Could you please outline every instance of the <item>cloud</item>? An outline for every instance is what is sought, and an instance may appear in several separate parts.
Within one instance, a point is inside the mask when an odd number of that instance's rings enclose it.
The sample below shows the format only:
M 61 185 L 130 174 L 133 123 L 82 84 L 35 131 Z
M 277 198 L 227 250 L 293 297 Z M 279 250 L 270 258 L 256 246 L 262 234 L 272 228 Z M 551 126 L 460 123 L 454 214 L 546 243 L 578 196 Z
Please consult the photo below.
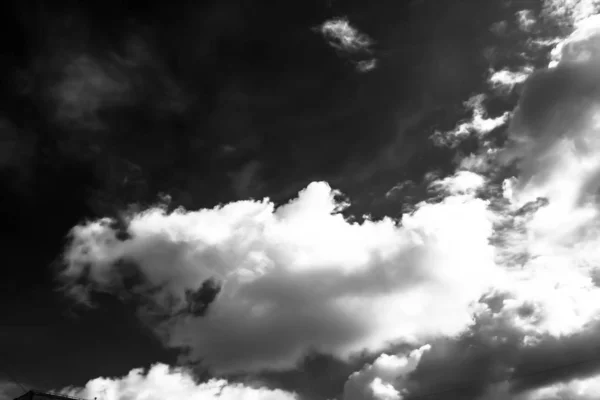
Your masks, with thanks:
M 350 52 L 369 51 L 370 46 L 373 44 L 372 39 L 367 35 L 360 32 L 350 24 L 346 18 L 338 18 L 326 21 L 319 27 L 321 33 L 328 41 L 331 46 L 339 50 Z
M 597 181 L 596 175 L 600 170 L 595 160 L 599 145 L 595 137 L 599 126 L 597 118 L 600 91 L 594 83 L 597 79 L 596 62 L 593 58 L 583 62 L 577 62 L 580 56 L 595 46 L 597 38 L 586 36 L 584 40 L 566 41 L 567 45 L 562 47 L 560 62 L 556 67 L 536 72 L 529 80 L 526 85 L 511 126 L 511 139 L 514 144 L 503 153 L 508 160 L 519 159 L 520 173 L 517 187 L 520 193 L 528 198 L 543 196 L 553 198 L 556 203 L 561 202 L 567 207 L 578 207 L 594 189 Z M 573 36 L 577 38 L 580 34 L 576 31 Z M 579 179 L 571 179 L 574 173 Z
M 537 19 L 533 11 L 528 9 L 524 10 L 521 10 L 516 13 L 517 24 L 521 30 L 528 33 L 532 31 L 537 23 Z
M 558 398 L 584 400 L 591 400 L 597 398 L 598 393 L 600 393 L 600 376 L 595 376 L 595 377 L 584 379 L 577 379 L 562 383 L 557 383 L 543 388 L 537 389 L 525 395 L 523 400 L 542 400 L 552 398 Z
M 485 180 L 481 175 L 467 171 L 458 171 L 455 176 L 444 178 L 440 180 L 434 181 L 430 187 L 435 189 L 442 190 L 451 195 L 466 194 L 473 193 L 475 190 L 480 189 L 485 185 Z
M 352 374 L 349 378 L 345 385 L 343 400 L 402 400 L 404 389 L 401 387 L 402 379 L 415 370 L 424 352 L 430 349 L 430 345 L 425 345 L 418 349 L 414 350 L 407 355 L 394 355 L 382 354 L 371 364 L 366 366 L 361 370 Z
M 315 29 L 319 31 L 327 41 L 329 45 L 336 49 L 340 54 L 362 58 L 357 60 L 351 60 L 355 66 L 357 71 L 363 73 L 368 72 L 376 68 L 379 61 L 371 56 L 372 52 L 373 40 L 366 34 L 362 33 L 350 24 L 347 18 L 337 18 L 328 20 Z
M 533 67 L 527 66 L 529 67 L 523 67 L 516 71 L 512 71 L 506 68 L 496 71 L 492 71 L 488 79 L 488 81 L 493 89 L 500 94 L 510 94 L 515 87 L 516 86 L 521 84 L 526 81 L 526 80 L 533 71 Z
M 595 17 L 577 18 L 574 33 L 558 43 L 552 55 L 555 61 L 549 68 L 537 71 L 525 82 L 522 95 L 509 127 L 510 141 L 506 148 L 494 154 L 501 163 L 515 165 L 518 171 L 513 178 L 504 180 L 504 194 L 506 207 L 498 209 L 497 214 L 501 216 L 494 232 L 507 242 L 495 243 L 497 256 L 505 252 L 513 257 L 513 261 L 503 258 L 496 260 L 507 267 L 514 261 L 519 260 L 510 271 L 501 305 L 492 318 L 508 324 L 522 336 L 514 347 L 515 358 L 507 364 L 514 368 L 513 381 L 503 386 L 511 392 L 500 393 L 499 384 L 486 399 L 538 399 L 571 397 L 585 399 L 590 394 L 584 388 L 587 383 L 592 389 L 594 380 L 589 374 L 598 372 L 598 361 L 586 361 L 589 350 L 597 346 L 595 339 L 600 310 L 597 306 L 600 292 L 594 276 L 599 259 L 599 211 L 597 194 L 600 186 L 600 166 L 597 161 L 600 148 L 597 143 L 598 121 L 597 59 L 595 55 L 599 20 Z M 546 369 L 551 370 L 520 380 L 518 376 Z
M 593 376 L 593 377 L 581 379 L 576 379 L 564 382 L 560 382 L 532 390 L 516 395 L 510 392 L 509 385 L 505 383 L 492 386 L 485 395 L 478 400 L 538 400 L 561 399 L 586 400 L 591 400 L 596 399 L 600 389 L 600 376 Z
M 313 183 L 300 193 L 298 198 L 278 208 L 268 201 L 240 201 L 216 208 L 190 212 L 179 210 L 170 214 L 161 209 L 151 209 L 131 217 L 128 230 L 132 238 L 121 242 L 108 220 L 90 222 L 72 229 L 72 241 L 65 254 L 66 269 L 60 275 L 69 294 L 86 298 L 91 292 L 132 293 L 141 299 L 141 306 L 167 313 L 167 320 L 154 327 L 166 346 L 188 348 L 187 358 L 201 361 L 219 372 L 257 371 L 267 369 L 293 369 L 307 352 L 313 350 L 345 359 L 363 351 L 379 352 L 394 341 L 418 342 L 433 335 L 456 335 L 469 327 L 478 299 L 493 281 L 496 272 L 488 239 L 492 228 L 485 202 L 470 195 L 450 196 L 437 204 L 421 203 L 413 214 L 405 216 L 400 228 L 391 219 L 360 224 L 347 223 L 335 210 L 343 206 L 334 200 L 335 193 L 326 183 Z M 189 307 L 189 292 L 196 292 L 207 279 L 216 279 L 222 289 L 203 317 L 179 313 Z M 461 188 L 446 181 L 441 186 Z
M 457 146 L 461 141 L 470 136 L 474 135 L 479 138 L 483 137 L 494 130 L 506 124 L 509 119 L 510 113 L 506 112 L 499 116 L 494 118 L 488 118 L 487 112 L 483 104 L 486 97 L 483 93 L 472 97 L 463 104 L 467 109 L 472 111 L 472 115 L 470 119 L 459 124 L 453 130 L 446 132 L 436 131 L 431 137 L 432 141 L 438 146 L 447 146 L 453 148 Z
M 157 400 L 184 399 L 207 400 L 218 398 L 224 400 L 293 400 L 298 398 L 295 394 L 276 389 L 274 390 L 234 383 L 219 379 L 212 379 L 206 382 L 198 383 L 190 372 L 181 368 L 171 368 L 164 364 L 155 364 L 146 371 L 140 368 L 130 371 L 128 375 L 120 378 L 97 378 L 89 381 L 84 388 L 64 388 L 61 393 L 75 397 L 91 399 L 96 398 L 104 400 Z
M 600 11 L 600 3 L 596 0 L 546 0 L 543 2 L 542 15 L 546 18 L 551 19 L 563 26 L 570 27 L 586 19 Z
M 363 72 L 367 72 L 372 70 L 376 68 L 377 64 L 377 59 L 368 59 L 370 60 L 359 61 L 356 65 L 358 71 Z
M 598 20 L 594 17 L 579 21 L 573 34 L 559 44 L 553 56 L 557 62 L 550 67 L 519 78 L 524 84 L 522 96 L 508 128 L 510 139 L 506 149 L 493 148 L 485 139 L 480 141 L 482 153 L 462 159 L 461 167 L 503 182 L 502 196 L 497 197 L 498 187 L 487 182 L 480 191 L 491 197 L 490 207 L 497 218 L 492 239 L 497 264 L 507 273 L 482 300 L 490 308 L 477 316 L 477 322 L 466 335 L 447 344 L 431 340 L 432 350 L 425 354 L 411 378 L 416 383 L 415 396 L 425 395 L 439 388 L 452 398 L 509 399 L 590 398 L 594 392 L 599 362 L 589 353 L 598 346 L 596 338 L 600 313 L 600 293 L 595 276 L 599 259 L 599 211 L 597 194 L 600 184 L 598 158 L 600 149 L 597 144 L 598 122 L 597 60 L 595 54 Z M 492 75 L 491 84 L 512 84 L 510 74 Z M 461 363 L 464 369 L 453 364 L 467 349 L 475 355 Z M 485 126 L 473 126 L 475 137 L 484 138 Z M 509 179 L 492 178 L 495 173 L 515 175 Z M 471 348 L 475 338 L 484 342 L 485 346 Z M 481 377 L 476 374 L 477 369 L 487 371 Z

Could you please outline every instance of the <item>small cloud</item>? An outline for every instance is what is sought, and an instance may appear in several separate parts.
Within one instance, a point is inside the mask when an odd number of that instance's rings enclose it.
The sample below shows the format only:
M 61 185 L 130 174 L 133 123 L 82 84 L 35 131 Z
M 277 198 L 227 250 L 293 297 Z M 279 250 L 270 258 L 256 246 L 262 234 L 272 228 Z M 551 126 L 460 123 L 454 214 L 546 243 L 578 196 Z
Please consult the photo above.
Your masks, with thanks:
M 435 145 L 442 147 L 449 147 L 454 148 L 464 139 L 474 134 L 481 138 L 496 129 L 506 124 L 511 113 L 507 112 L 496 118 L 488 118 L 487 112 L 483 104 L 486 97 L 483 93 L 472 97 L 464 103 L 466 108 L 472 110 L 472 118 L 461 123 L 453 130 L 446 132 L 436 131 L 431 137 Z
M 490 27 L 490 31 L 499 36 L 503 36 L 506 34 L 507 28 L 508 25 L 506 21 L 502 20 L 504 21 L 499 21 L 495 23 L 493 23 Z
M 524 10 L 518 11 L 515 15 L 519 29 L 525 32 L 530 33 L 534 28 L 537 23 L 537 20 L 532 10 Z
M 523 83 L 533 72 L 533 67 L 527 66 L 516 71 L 512 71 L 506 68 L 498 71 L 492 71 L 488 79 L 488 82 L 492 88 L 501 94 L 510 94 L 516 85 Z
M 365 59 L 351 61 L 359 72 L 368 72 L 374 69 L 377 65 L 377 59 L 370 57 L 372 52 L 371 47 L 374 41 L 367 35 L 358 31 L 357 29 L 350 25 L 349 21 L 345 18 L 340 18 L 327 21 L 315 29 L 322 34 L 327 41 L 329 45 L 336 49 L 340 53 L 344 53 L 355 57 L 358 56 Z
M 366 365 L 363 369 L 352 374 L 346 383 L 344 389 L 343 400 L 402 400 L 407 391 L 401 385 L 417 367 L 421 358 L 426 351 L 430 350 L 431 345 L 425 345 L 405 355 L 389 355 L 384 353 L 380 356 L 371 364 Z
M 367 35 L 360 32 L 355 28 L 350 25 L 349 21 L 345 18 L 341 18 L 337 19 L 329 20 L 320 25 L 319 29 L 323 36 L 327 39 L 329 44 L 336 49 L 348 52 L 353 52 L 370 51 L 369 48 L 373 43 L 371 38 Z
M 480 175 L 469 171 L 460 171 L 454 176 L 448 177 L 434 181 L 430 185 L 431 190 L 440 190 L 452 195 L 467 194 L 471 194 L 484 186 L 485 182 L 484 178 Z
M 361 61 L 356 64 L 357 70 L 361 72 L 368 72 L 376 68 L 377 64 L 377 60 L 375 59 L 371 59 L 369 60 Z

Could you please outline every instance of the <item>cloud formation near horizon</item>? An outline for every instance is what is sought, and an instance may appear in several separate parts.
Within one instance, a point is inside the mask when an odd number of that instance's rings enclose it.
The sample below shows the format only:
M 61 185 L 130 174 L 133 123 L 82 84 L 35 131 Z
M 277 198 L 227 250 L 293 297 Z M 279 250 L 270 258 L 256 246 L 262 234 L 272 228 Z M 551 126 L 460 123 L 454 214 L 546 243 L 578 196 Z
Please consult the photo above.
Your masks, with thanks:
M 203 383 L 197 383 L 192 374 L 187 370 L 180 368 L 172 368 L 163 364 L 155 364 L 146 371 L 140 368 L 130 371 L 128 375 L 121 378 L 97 378 L 89 381 L 84 388 L 67 388 L 60 391 L 64 394 L 81 398 L 99 398 L 103 400 L 120 400 L 126 398 L 130 400 L 177 400 L 181 399 L 208 400 L 218 398 L 224 400 L 237 400 L 241 399 L 248 400 L 297 400 L 297 395 L 277 389 L 271 390 L 266 388 L 249 386 L 241 384 L 231 383 L 221 379 L 213 379 Z

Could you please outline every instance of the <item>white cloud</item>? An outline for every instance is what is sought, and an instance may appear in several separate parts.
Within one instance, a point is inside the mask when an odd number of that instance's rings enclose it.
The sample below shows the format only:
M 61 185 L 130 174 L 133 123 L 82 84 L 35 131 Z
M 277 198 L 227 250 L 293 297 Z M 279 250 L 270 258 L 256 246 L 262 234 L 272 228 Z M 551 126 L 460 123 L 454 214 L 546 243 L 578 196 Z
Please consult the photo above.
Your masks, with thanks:
M 374 43 L 371 37 L 361 32 L 350 24 L 347 18 L 337 18 L 326 21 L 314 29 L 319 31 L 331 46 L 341 53 L 352 54 L 362 54 L 361 60 L 352 60 L 351 63 L 354 64 L 357 71 L 364 73 L 371 71 L 377 67 L 378 59 L 371 57 L 372 51 L 371 47 Z
M 484 148 L 478 153 L 474 153 L 467 156 L 461 159 L 458 168 L 460 170 L 464 170 L 474 172 L 480 174 L 484 174 L 490 170 L 494 166 L 493 164 L 495 153 L 496 155 L 499 149 L 493 148 Z
M 443 190 L 450 195 L 467 194 L 471 194 L 475 191 L 482 188 L 485 184 L 485 180 L 481 175 L 468 171 L 458 171 L 455 176 L 445 178 L 433 182 L 430 187 L 434 189 Z
M 596 0 L 545 0 L 543 6 L 543 15 L 567 26 L 571 26 L 580 22 L 599 12 L 600 10 L 600 1 Z
M 294 400 L 298 398 L 295 394 L 280 390 L 273 390 L 265 388 L 247 386 L 242 384 L 229 382 L 219 379 L 215 379 L 202 383 L 197 383 L 189 371 L 179 368 L 171 368 L 163 364 L 155 364 L 146 373 L 141 369 L 133 369 L 128 375 L 121 378 L 97 378 L 89 381 L 84 388 L 68 388 L 60 391 L 64 394 L 81 398 L 108 400 L 178 400 L 182 399 L 197 400 L 212 400 L 216 398 L 223 400 Z
M 488 118 L 483 102 L 486 97 L 482 94 L 472 96 L 467 102 L 463 103 L 467 109 L 472 110 L 472 117 L 468 120 L 463 122 L 456 126 L 454 130 L 447 132 L 436 131 L 431 138 L 436 145 L 443 146 L 455 147 L 464 139 L 472 135 L 476 135 L 480 139 L 495 129 L 505 125 L 508 121 L 510 113 L 506 112 L 500 116 L 493 118 Z
M 269 202 L 243 201 L 208 210 L 167 214 L 161 209 L 152 209 L 133 217 L 129 227 L 134 239 L 119 242 L 106 222 L 98 221 L 76 227 L 73 231 L 74 240 L 64 256 L 69 267 L 61 274 L 73 293 L 97 290 L 118 293 L 123 281 L 123 265 L 116 263 L 121 258 L 136 263 L 147 287 L 159 288 L 149 293 L 142 284 L 130 289 L 174 314 L 186 307 L 186 290 L 196 290 L 211 276 L 223 283 L 223 289 L 205 317 L 174 316 L 157 330 L 168 347 L 190 347 L 189 357 L 202 360 L 219 372 L 292 368 L 311 349 L 345 358 L 364 350 L 378 352 L 394 341 L 418 342 L 434 335 L 455 335 L 468 327 L 477 308 L 476 302 L 494 280 L 493 250 L 488 241 L 492 228 L 485 202 L 468 195 L 451 196 L 436 204 L 419 203 L 416 213 L 404 216 L 402 228 L 390 220 L 353 224 L 346 222 L 340 214 L 332 214 L 337 207 L 331 189 L 325 183 L 312 183 L 296 199 L 277 209 Z M 77 285 L 89 266 L 89 287 Z M 447 179 L 442 185 L 460 188 L 463 183 L 453 184 Z
M 555 17 L 569 22 L 573 27 L 573 32 L 565 38 L 558 39 L 555 46 L 550 53 L 551 59 L 549 67 L 555 67 L 560 63 L 571 63 L 586 62 L 592 60 L 599 61 L 600 39 L 600 16 L 597 14 L 600 9 L 600 2 L 582 1 L 580 3 L 585 5 L 572 15 L 569 13 Z
M 523 67 L 516 71 L 512 71 L 506 68 L 498 71 L 492 71 L 488 79 L 488 81 L 492 88 L 501 94 L 507 94 L 511 92 L 515 86 L 524 82 L 533 71 L 533 67 Z
M 372 39 L 367 35 L 360 32 L 350 24 L 346 18 L 338 18 L 330 20 L 324 22 L 319 28 L 320 31 L 327 40 L 329 44 L 337 49 L 349 52 L 365 51 L 369 51 L 370 46 L 373 44 Z
M 528 81 L 509 129 L 512 143 L 498 154 L 503 161 L 516 162 L 519 169 L 518 176 L 505 181 L 505 195 L 513 211 L 544 197 L 548 204 L 529 213 L 518 229 L 508 229 L 505 234 L 516 253 L 522 253 L 527 256 L 520 271 L 512 271 L 507 286 L 516 298 L 505 301 L 503 313 L 508 313 L 522 330 L 536 335 L 542 332 L 557 336 L 575 334 L 600 317 L 600 292 L 593 279 L 593 273 L 600 260 L 600 212 L 597 194 L 600 183 L 600 142 L 597 138 L 600 131 L 599 107 L 600 93 L 594 91 L 591 85 L 596 79 L 597 62 L 595 57 L 581 57 L 582 54 L 593 53 L 597 40 L 595 36 L 600 22 L 597 18 L 589 18 L 578 24 L 579 28 L 561 46 L 558 68 L 536 72 Z
M 352 374 L 349 378 L 345 385 L 343 400 L 402 400 L 406 390 L 402 387 L 403 381 L 407 379 L 409 374 L 415 370 L 424 352 L 430 349 L 430 345 L 425 345 L 418 349 L 414 350 L 407 355 L 391 355 L 383 354 L 376 359 L 372 364 L 367 365 L 359 371 Z
M 537 19 L 534 14 L 532 10 L 526 10 L 519 10 L 516 14 L 517 23 L 520 29 L 525 32 L 531 32 L 536 24 L 537 23 Z

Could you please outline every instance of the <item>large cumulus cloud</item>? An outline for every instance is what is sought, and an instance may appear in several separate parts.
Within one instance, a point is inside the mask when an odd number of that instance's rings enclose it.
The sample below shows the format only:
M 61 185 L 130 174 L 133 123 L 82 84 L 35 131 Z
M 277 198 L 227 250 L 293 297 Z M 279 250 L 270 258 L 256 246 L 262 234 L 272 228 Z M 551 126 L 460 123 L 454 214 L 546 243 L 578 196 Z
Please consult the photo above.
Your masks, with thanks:
M 334 200 L 334 192 L 326 183 L 313 183 L 300 193 L 298 198 L 278 208 L 268 201 L 241 201 L 216 208 L 191 212 L 179 210 L 169 214 L 159 207 L 131 217 L 128 229 L 129 238 L 122 241 L 109 221 L 93 221 L 73 229 L 71 244 L 65 254 L 66 269 L 62 271 L 61 278 L 71 294 L 85 298 L 95 291 L 122 293 L 133 268 L 138 279 L 126 288 L 170 317 L 155 328 L 167 346 L 188 348 L 187 357 L 204 362 L 218 371 L 226 372 L 292 368 L 311 349 L 345 358 L 365 350 L 376 353 L 395 341 L 417 342 L 433 335 L 456 335 L 470 325 L 477 300 L 492 282 L 497 271 L 492 262 L 492 249 L 487 240 L 493 227 L 484 202 L 468 194 L 455 194 L 436 204 L 423 203 L 414 214 L 405 216 L 402 228 L 390 219 L 360 224 L 348 223 L 336 210 L 343 206 Z M 214 280 L 222 288 L 203 316 L 180 312 L 189 307 L 190 292 L 198 292 L 207 280 Z M 469 182 L 463 179 L 459 186 L 441 182 L 455 193 Z

